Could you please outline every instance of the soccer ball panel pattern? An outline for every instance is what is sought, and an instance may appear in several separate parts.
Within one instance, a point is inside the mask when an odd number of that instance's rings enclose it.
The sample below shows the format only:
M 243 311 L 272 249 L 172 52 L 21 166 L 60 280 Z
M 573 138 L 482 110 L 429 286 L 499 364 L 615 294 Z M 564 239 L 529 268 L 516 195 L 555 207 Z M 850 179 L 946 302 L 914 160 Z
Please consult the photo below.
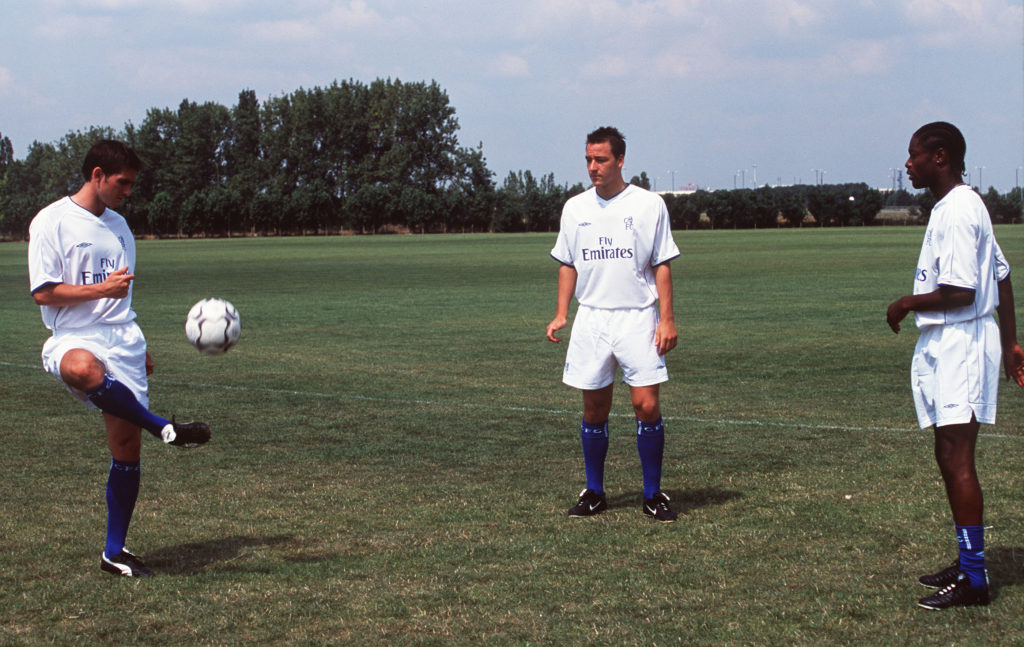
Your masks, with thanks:
M 241 318 L 236 308 L 228 301 L 218 298 L 206 298 L 196 303 L 189 311 L 185 324 L 185 332 L 189 341 L 203 354 L 215 355 L 224 353 L 237 343 L 241 332 Z

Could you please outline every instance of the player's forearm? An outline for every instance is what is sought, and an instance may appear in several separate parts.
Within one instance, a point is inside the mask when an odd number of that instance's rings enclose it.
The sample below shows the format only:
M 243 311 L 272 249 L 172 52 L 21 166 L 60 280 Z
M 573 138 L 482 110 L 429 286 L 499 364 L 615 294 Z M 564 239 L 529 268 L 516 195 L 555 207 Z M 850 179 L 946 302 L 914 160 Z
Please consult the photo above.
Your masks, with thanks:
M 556 317 L 560 317 L 567 318 L 572 297 L 575 291 L 575 287 L 578 274 L 573 266 L 561 265 L 559 269 L 556 302 Z
M 668 263 L 664 263 L 654 267 L 655 281 L 655 285 L 658 296 L 659 314 L 661 321 L 674 321 L 673 296 L 673 286 L 670 267 Z
M 943 285 L 933 292 L 915 295 L 909 295 L 902 297 L 903 304 L 906 310 L 918 312 L 929 311 L 938 311 L 970 306 L 974 301 L 975 294 L 973 290 Z
M 58 307 L 74 305 L 106 297 L 102 288 L 102 284 L 74 285 L 60 283 L 45 286 L 32 294 L 33 298 L 37 305 Z
M 1004 349 L 1014 346 L 1017 342 L 1015 307 L 1012 285 L 1009 275 L 1003 280 L 998 282 L 998 290 L 999 304 L 997 308 L 1000 330 L 1001 342 Z

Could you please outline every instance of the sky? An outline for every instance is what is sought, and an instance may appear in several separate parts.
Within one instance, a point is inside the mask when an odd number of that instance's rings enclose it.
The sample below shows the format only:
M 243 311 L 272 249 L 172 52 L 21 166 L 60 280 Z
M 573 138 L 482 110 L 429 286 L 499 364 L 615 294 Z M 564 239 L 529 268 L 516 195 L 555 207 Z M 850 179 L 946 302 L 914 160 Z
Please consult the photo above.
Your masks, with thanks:
M 1024 8 L 1021 0 L 520 0 L 339 0 L 8 0 L 0 11 L 0 135 L 9 137 L 20 160 L 32 142 L 56 143 L 66 133 L 98 126 L 141 124 L 150 108 L 176 108 L 183 99 L 234 106 L 241 90 L 253 89 L 261 100 L 350 78 L 367 84 L 378 78 L 439 83 L 455 108 L 461 145 L 481 148 L 499 186 L 510 172 L 529 170 L 536 176 L 552 174 L 558 184 L 588 183 L 584 159 L 585 135 L 596 127 L 613 124 L 627 136 L 626 179 L 645 171 L 657 190 L 823 183 L 864 182 L 883 189 L 897 184 L 911 134 L 924 123 L 940 120 L 956 123 L 966 135 L 969 181 L 1005 192 L 1024 182 Z

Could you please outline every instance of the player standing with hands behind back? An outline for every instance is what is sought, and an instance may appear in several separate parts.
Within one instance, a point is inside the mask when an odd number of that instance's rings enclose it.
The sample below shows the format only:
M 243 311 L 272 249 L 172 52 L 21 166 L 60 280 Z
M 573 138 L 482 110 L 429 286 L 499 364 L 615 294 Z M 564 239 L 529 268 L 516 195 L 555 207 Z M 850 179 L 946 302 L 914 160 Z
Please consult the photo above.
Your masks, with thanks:
M 96 143 L 85 156 L 82 170 L 85 182 L 79 191 L 44 208 L 31 220 L 28 258 L 31 293 L 52 336 L 45 342 L 42 353 L 44 368 L 60 380 L 80 401 L 102 410 L 112 459 L 106 493 L 108 516 L 106 543 L 99 565 L 103 571 L 122 576 L 147 577 L 154 573 L 123 546 L 139 490 L 142 427 L 170 446 L 191 447 L 208 442 L 211 432 L 204 422 L 179 423 L 156 416 L 148 410 L 148 377 L 153 365 L 131 304 L 136 256 L 133 236 L 124 218 L 114 211 L 127 197 L 143 164 L 132 150 L 121 142 L 105 140 Z
M 952 124 L 937 122 L 922 126 L 910 139 L 907 172 L 915 188 L 930 188 L 937 201 L 932 210 L 918 262 L 913 293 L 895 300 L 887 309 L 887 324 L 898 334 L 901 322 L 912 310 L 920 332 L 912 363 L 912 389 L 920 428 L 934 427 L 934 451 L 954 520 L 960 558 L 945 570 L 919 578 L 920 584 L 940 590 L 919 600 L 919 605 L 930 610 L 989 604 L 988 578 L 984 558 L 983 497 L 975 466 L 975 450 L 980 423 L 995 424 L 1001 353 L 1007 377 L 1024 387 L 1024 351 L 1017 342 L 1014 304 L 1009 267 L 995 239 L 989 215 L 979 195 L 962 181 L 966 144 L 962 133 Z M 991 315 L 998 312 L 998 326 Z
M 669 262 L 680 254 L 672 238 L 668 213 L 664 201 L 656 194 L 626 183 L 622 176 L 626 140 L 617 129 L 604 126 L 587 135 L 586 160 L 592 188 L 568 200 L 562 212 L 559 235 L 551 256 L 559 262 L 556 314 L 545 330 L 549 341 L 561 342 L 554 334 L 566 324 L 573 294 L 579 303 L 567 353 L 562 382 L 583 391 L 581 437 L 587 484 L 568 513 L 570 517 L 592 516 L 608 509 L 603 480 L 604 462 L 609 443 L 608 424 L 617 365 L 623 369 L 623 379 L 629 386 L 637 427 L 636 441 L 643 475 L 643 512 L 661 522 L 674 522 L 677 516 L 660 486 L 664 440 L 664 427 L 660 411 L 659 386 L 668 379 L 664 355 L 676 346 L 677 337 L 672 306 L 672 282 Z

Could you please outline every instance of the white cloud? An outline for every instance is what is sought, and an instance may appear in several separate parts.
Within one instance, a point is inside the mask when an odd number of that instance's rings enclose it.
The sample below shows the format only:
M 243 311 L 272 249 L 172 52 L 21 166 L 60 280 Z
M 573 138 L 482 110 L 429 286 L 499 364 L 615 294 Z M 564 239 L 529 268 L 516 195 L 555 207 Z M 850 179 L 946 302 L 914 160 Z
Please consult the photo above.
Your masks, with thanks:
M 322 12 L 296 10 L 289 13 L 291 17 L 274 20 L 255 21 L 247 27 L 247 35 L 260 40 L 281 43 L 297 43 L 307 47 L 317 48 L 322 52 L 324 47 L 330 48 L 337 39 L 339 33 L 349 34 L 356 32 L 363 34 L 373 31 L 380 32 L 387 24 L 380 14 L 369 8 L 365 0 L 352 0 L 346 5 L 331 6 Z
M 325 22 L 330 28 L 351 29 L 366 28 L 381 23 L 382 19 L 380 14 L 369 8 L 365 0 L 350 0 L 347 7 L 343 6 L 334 7 L 325 15 Z
M 530 76 L 530 67 L 528 61 L 521 56 L 510 54 L 503 54 L 497 56 L 491 60 L 487 66 L 487 71 L 490 75 L 498 77 L 523 78 Z
M 623 77 L 629 73 L 630 67 L 626 60 L 619 56 L 605 55 L 599 57 L 592 61 L 584 64 L 580 70 L 585 78 L 600 79 Z
M 0 65 L 0 89 L 6 88 L 12 84 L 13 80 L 13 75 L 9 69 Z
M 247 35 L 262 41 L 293 43 L 304 43 L 320 37 L 320 29 L 314 21 L 294 19 L 289 20 L 263 21 L 250 24 L 246 29 Z
M 245 0 L 66 0 L 44 0 L 46 5 L 54 10 L 75 12 L 76 11 L 88 12 L 97 11 L 118 12 L 140 8 L 144 8 L 156 13 L 167 12 L 183 12 L 200 15 L 230 12 L 240 8 L 244 8 L 252 3 Z
M 784 33 L 811 28 L 821 22 L 822 16 L 818 10 L 807 3 L 796 0 L 784 0 L 784 1 L 771 4 L 766 10 L 767 23 L 776 31 Z
M 848 42 L 839 45 L 835 63 L 837 68 L 858 76 L 865 76 L 878 75 L 891 69 L 895 57 L 891 49 L 887 44 L 880 42 Z
M 695 72 L 693 58 L 686 52 L 673 49 L 656 54 L 655 59 L 654 68 L 656 75 L 677 79 L 687 77 Z
M 906 0 L 905 11 L 908 22 L 929 31 L 924 37 L 937 39 L 944 48 L 956 43 L 996 46 L 1019 43 L 1021 22 L 1024 17 L 1024 6 L 1004 0 Z

